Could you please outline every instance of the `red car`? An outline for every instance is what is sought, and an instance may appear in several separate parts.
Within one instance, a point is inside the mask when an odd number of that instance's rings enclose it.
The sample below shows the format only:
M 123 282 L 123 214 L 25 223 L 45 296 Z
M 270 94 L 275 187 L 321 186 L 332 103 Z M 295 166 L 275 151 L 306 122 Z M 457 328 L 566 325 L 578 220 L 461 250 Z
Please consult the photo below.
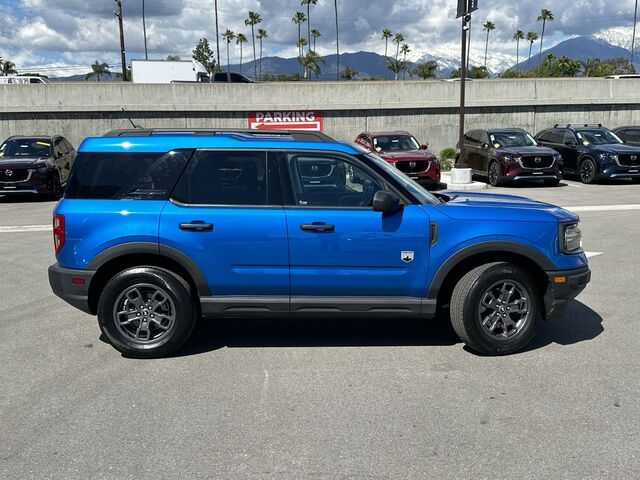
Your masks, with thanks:
M 427 145 L 422 145 L 409 133 L 405 131 L 395 131 L 391 132 L 363 132 L 356 138 L 356 143 L 377 154 L 382 158 L 393 165 L 408 176 L 422 184 L 438 184 L 441 178 L 439 161 L 435 155 L 429 151 Z

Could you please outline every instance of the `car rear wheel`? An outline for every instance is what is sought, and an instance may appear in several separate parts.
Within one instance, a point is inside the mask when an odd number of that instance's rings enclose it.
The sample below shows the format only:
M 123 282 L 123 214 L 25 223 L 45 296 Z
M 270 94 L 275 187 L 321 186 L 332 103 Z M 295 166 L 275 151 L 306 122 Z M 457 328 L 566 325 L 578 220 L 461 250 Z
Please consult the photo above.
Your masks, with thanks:
M 488 170 L 488 177 L 490 185 L 495 187 L 500 185 L 502 181 L 502 173 L 498 162 L 494 161 L 490 163 Z
M 540 320 L 540 295 L 532 278 L 522 269 L 510 263 L 497 262 L 479 266 L 464 275 L 455 287 L 451 298 L 450 311 L 453 328 L 462 341 L 471 349 L 482 354 L 495 355 L 503 355 L 517 352 L 527 345 L 536 333 Z
M 56 171 L 53 176 L 51 188 L 51 197 L 56 200 L 61 199 L 64 193 L 64 190 L 62 186 L 59 174 Z
M 595 162 L 590 158 L 586 158 L 581 162 L 579 171 L 581 182 L 587 184 L 591 184 L 595 182 L 597 173 L 597 168 Z
M 152 267 L 136 267 L 121 272 L 112 278 L 104 288 L 98 304 L 98 321 L 102 331 L 114 348 L 130 358 L 155 358 L 169 355 L 181 347 L 190 335 L 196 322 L 198 310 L 190 294 L 188 284 L 183 280 L 167 271 Z

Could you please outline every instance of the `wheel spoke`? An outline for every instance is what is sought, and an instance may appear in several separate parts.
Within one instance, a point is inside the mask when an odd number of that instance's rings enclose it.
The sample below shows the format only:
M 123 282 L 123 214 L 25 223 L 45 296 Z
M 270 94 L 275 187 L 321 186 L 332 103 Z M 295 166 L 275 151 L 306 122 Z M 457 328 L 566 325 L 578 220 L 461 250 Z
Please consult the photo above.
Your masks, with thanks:
M 497 300 L 495 296 L 492 292 L 488 292 L 483 296 L 482 305 L 485 307 L 493 311 L 495 311 L 496 307 L 496 300 Z
M 164 330 L 168 329 L 173 318 L 169 316 L 160 314 L 156 314 L 153 318 L 150 318 L 151 323 L 152 322 L 160 328 Z M 164 323 L 163 320 L 167 320 Z
M 126 296 L 130 303 L 131 302 L 136 308 L 140 308 L 144 303 L 143 299 L 142 294 L 138 288 L 135 288 L 127 292 Z M 132 294 L 136 294 L 133 297 Z

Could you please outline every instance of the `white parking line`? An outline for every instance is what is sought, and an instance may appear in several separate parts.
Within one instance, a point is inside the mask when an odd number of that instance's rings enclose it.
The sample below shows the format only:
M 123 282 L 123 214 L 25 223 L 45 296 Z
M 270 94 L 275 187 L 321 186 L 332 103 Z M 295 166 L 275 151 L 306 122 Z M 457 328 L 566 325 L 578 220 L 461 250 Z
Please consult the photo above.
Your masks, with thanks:
M 23 226 L 0 226 L 0 233 L 15 233 L 38 232 L 45 232 L 52 231 L 52 225 L 27 225 Z
M 640 204 L 630 204 L 626 205 L 611 205 L 589 206 L 566 206 L 562 208 L 575 212 L 599 212 L 622 211 L 627 211 L 640 210 Z
M 590 258 L 604 254 L 601 252 L 591 252 L 585 251 L 585 256 L 586 254 L 587 258 Z

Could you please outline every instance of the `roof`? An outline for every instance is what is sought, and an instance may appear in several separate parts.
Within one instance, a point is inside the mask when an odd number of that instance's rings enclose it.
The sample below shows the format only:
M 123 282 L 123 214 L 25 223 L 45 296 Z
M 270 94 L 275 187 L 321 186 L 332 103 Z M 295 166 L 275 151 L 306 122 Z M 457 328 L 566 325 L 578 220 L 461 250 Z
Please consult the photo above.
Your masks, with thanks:
M 38 139 L 46 139 L 51 140 L 60 137 L 59 135 L 15 135 L 5 139 L 8 140 L 17 140 Z
M 354 147 L 348 144 L 334 141 L 306 141 L 296 140 L 290 136 L 255 136 L 243 133 L 218 133 L 211 135 L 200 135 L 173 133 L 168 133 L 149 135 L 144 134 L 140 136 L 131 135 L 119 136 L 91 137 L 85 139 L 77 150 L 81 152 L 165 152 L 177 149 L 223 149 L 312 150 L 332 151 L 353 154 L 360 153 Z
M 491 128 L 493 129 L 489 129 L 486 131 L 490 133 L 505 132 L 526 132 L 524 129 L 520 128 Z
M 407 135 L 411 136 L 410 132 L 398 130 L 396 131 L 388 131 L 370 132 L 368 133 L 372 136 L 382 136 L 401 135 Z

